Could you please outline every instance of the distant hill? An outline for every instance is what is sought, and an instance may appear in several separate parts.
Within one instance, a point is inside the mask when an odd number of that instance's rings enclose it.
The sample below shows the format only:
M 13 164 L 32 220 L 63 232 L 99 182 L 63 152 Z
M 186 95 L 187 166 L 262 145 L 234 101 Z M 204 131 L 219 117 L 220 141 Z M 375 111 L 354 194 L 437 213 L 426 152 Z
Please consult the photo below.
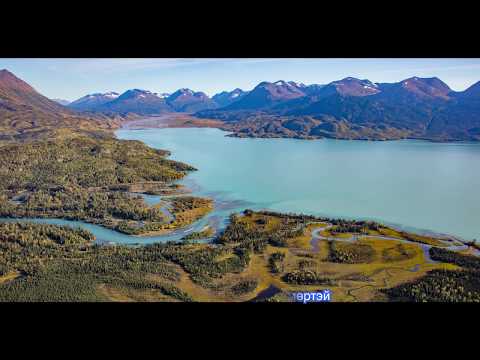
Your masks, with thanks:
M 232 91 L 224 91 L 217 94 L 212 97 L 212 100 L 217 104 L 219 108 L 225 107 L 233 103 L 238 101 L 243 98 L 243 97 L 249 93 L 248 91 L 244 91 L 241 89 L 237 88 Z
M 467 140 L 480 140 L 480 82 L 477 82 L 465 91 L 456 93 L 452 92 L 448 94 L 450 98 L 448 105 L 432 116 L 432 120 L 428 123 L 427 132 L 430 136 L 434 136 L 440 138 Z
M 63 106 L 39 93 L 28 84 L 7 70 L 0 70 L 0 141 L 26 140 L 40 138 L 49 138 L 53 133 L 61 131 L 62 128 L 70 128 L 76 131 L 81 131 L 94 132 L 112 127 L 112 123 L 105 119 L 101 120 L 95 117 L 81 116 L 75 111 Z
M 422 138 L 441 141 L 460 140 L 480 140 L 480 82 L 462 92 L 454 92 L 444 82 L 437 78 L 424 78 L 414 77 L 395 83 L 374 83 L 370 81 L 348 77 L 325 85 L 300 85 L 296 83 L 280 81 L 273 83 L 262 82 L 251 92 L 241 100 L 221 109 L 199 112 L 195 115 L 199 117 L 219 119 L 227 122 L 227 129 L 235 132 L 234 136 L 287 137 L 314 138 L 324 137 L 362 139 Z
M 119 114 L 134 113 L 140 115 L 157 115 L 170 112 L 195 112 L 208 109 L 219 108 L 218 104 L 202 92 L 195 92 L 189 89 L 180 89 L 172 94 L 165 93 L 159 94 L 146 90 L 136 89 L 132 89 L 120 94 L 114 92 L 90 94 L 83 97 L 67 105 L 71 108 L 81 111 L 99 112 L 108 113 L 121 113 Z
M 190 89 L 184 88 L 178 90 L 169 96 L 166 100 L 169 105 L 176 111 L 181 112 L 185 112 L 189 113 L 209 109 L 213 109 L 218 107 L 218 104 L 210 98 L 203 92 L 195 92 Z
M 70 101 L 62 99 L 50 99 L 57 103 L 61 105 L 66 106 L 70 104 Z
M 7 70 L 0 70 L 0 111 L 4 112 L 15 112 L 28 109 L 28 108 L 47 113 L 53 114 L 57 116 L 68 114 L 72 114 L 69 110 L 57 103 L 40 94 L 28 84 L 11 73 Z
M 159 95 L 150 91 L 138 89 L 126 90 L 122 95 L 115 92 L 98 93 L 87 95 L 71 103 L 69 107 L 80 111 L 87 112 L 114 113 L 123 114 L 134 113 L 140 115 L 155 115 L 174 111 L 166 102 L 166 94 Z
M 202 92 L 197 92 L 187 88 L 180 89 L 171 94 L 160 94 L 138 89 L 129 90 L 120 95 L 114 92 L 90 94 L 68 104 L 67 108 L 38 94 L 27 84 L 16 78 L 10 73 L 3 71 L 1 79 L 5 90 L 0 90 L 0 111 L 18 115 L 18 108 L 32 107 L 36 109 L 22 117 L 7 116 L 8 121 L 16 120 L 15 124 L 17 128 L 27 127 L 29 119 L 38 121 L 39 117 L 31 114 L 53 114 L 50 123 L 54 118 L 85 117 L 106 120 L 120 116 L 124 118 L 148 116 L 176 112 L 194 113 L 198 118 L 222 120 L 225 124 L 224 128 L 233 132 L 233 136 L 318 138 L 327 137 L 347 139 L 372 139 L 379 140 L 409 138 L 418 138 L 442 141 L 467 140 L 480 141 L 480 82 L 461 92 L 454 91 L 441 80 L 435 77 L 429 78 L 412 77 L 396 83 L 375 83 L 369 80 L 349 77 L 326 84 L 315 84 L 307 85 L 292 81 L 260 82 L 251 92 L 238 89 L 220 92 L 211 98 Z
M 111 101 L 107 102 L 96 108 L 97 111 L 108 111 L 122 113 L 134 113 L 144 115 L 155 115 L 173 111 L 172 107 L 167 102 L 165 98 L 160 97 L 155 93 L 145 90 L 137 89 L 133 89 L 125 92 Z
M 94 111 L 103 105 L 114 100 L 118 98 L 119 94 L 115 92 L 109 92 L 105 93 L 96 93 L 87 95 L 77 100 L 70 103 L 68 106 L 77 110 L 90 111 Z
M 351 77 L 346 78 L 338 81 L 335 81 L 318 89 L 319 90 L 309 95 L 315 95 L 318 97 L 324 97 L 336 94 L 344 96 L 367 96 L 376 94 L 380 92 L 380 90 L 377 84 L 375 84 L 368 80 L 362 80 Z
M 415 77 L 398 83 L 374 85 L 370 82 L 349 80 L 347 84 L 343 84 L 339 86 L 337 82 L 328 85 L 321 90 L 322 94 L 306 107 L 302 108 L 293 107 L 285 111 L 285 115 L 306 115 L 320 117 L 332 117 L 337 120 L 368 127 L 387 126 L 410 131 L 420 136 L 426 132 L 428 125 L 436 113 L 440 112 L 443 107 L 448 106 L 450 90 L 446 84 L 437 79 L 423 79 Z
M 232 110 L 253 110 L 267 109 L 272 107 L 279 103 L 293 99 L 306 96 L 304 90 L 305 86 L 302 84 L 298 84 L 294 82 L 286 82 L 281 80 L 274 83 L 266 82 L 262 82 L 258 85 L 241 99 L 223 109 L 227 111 Z

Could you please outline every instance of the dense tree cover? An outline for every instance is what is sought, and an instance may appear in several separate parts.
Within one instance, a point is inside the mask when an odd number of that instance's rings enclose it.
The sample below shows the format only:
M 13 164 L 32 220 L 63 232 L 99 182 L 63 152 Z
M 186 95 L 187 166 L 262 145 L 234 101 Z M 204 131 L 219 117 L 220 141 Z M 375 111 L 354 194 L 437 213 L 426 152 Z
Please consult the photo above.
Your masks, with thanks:
M 316 263 L 314 260 L 304 259 L 302 259 L 298 261 L 298 268 L 303 271 L 313 267 L 317 264 Z
M 166 218 L 160 209 L 147 206 L 141 197 L 124 192 L 139 183 L 140 189 L 154 188 L 159 191 L 158 186 L 163 186 L 170 192 L 174 190 L 166 183 L 182 178 L 187 171 L 196 170 L 189 165 L 165 159 L 168 152 L 150 148 L 138 141 L 123 141 L 110 138 L 96 138 L 81 136 L 19 145 L 17 144 L 0 147 L 0 216 L 9 217 L 54 217 L 85 221 L 98 224 L 130 234 L 140 234 L 150 231 L 162 230 L 171 220 Z M 205 199 L 186 198 L 172 200 L 174 211 L 182 213 L 187 209 L 204 206 Z M 191 219 L 180 216 L 176 223 L 185 223 Z
M 47 266 L 40 270 L 33 276 L 24 276 L 0 285 L 0 301 L 15 302 L 48 302 L 101 301 L 107 299 L 97 292 L 96 285 L 94 281 L 94 277 L 88 274 L 82 275 L 73 274 L 69 272 L 65 273 L 60 273 L 52 270 Z
M 208 199 L 195 197 L 191 196 L 183 196 L 181 197 L 172 197 L 169 201 L 171 208 L 172 212 L 176 213 L 183 212 L 194 209 L 200 207 L 206 206 L 210 204 L 210 202 Z
M 340 263 L 346 263 L 350 264 L 371 262 L 373 260 L 375 253 L 374 249 L 370 246 L 365 244 L 350 243 L 346 243 L 337 241 L 329 241 L 329 250 L 328 261 Z
M 223 246 L 210 246 L 199 248 L 190 246 L 178 245 L 164 246 L 166 245 L 155 244 L 150 247 L 157 250 L 164 258 L 182 266 L 183 269 L 190 274 L 192 280 L 205 287 L 213 287 L 212 280 L 220 278 L 227 273 L 239 273 L 244 270 L 250 261 L 250 256 L 248 251 L 240 248 L 234 248 Z
M 448 250 L 440 248 L 430 247 L 429 252 L 430 256 L 433 260 L 442 262 L 451 263 L 459 266 L 464 268 L 473 270 L 480 271 L 480 264 L 480 258 L 476 256 L 461 254 Z M 480 273 L 479 271 L 479 277 Z
M 163 201 L 169 204 L 168 216 L 163 213 L 161 209 L 157 207 L 151 208 L 147 208 L 147 215 L 154 214 L 159 217 L 136 219 L 121 218 L 122 221 L 113 222 L 113 228 L 118 231 L 133 235 L 140 235 L 152 232 L 164 232 L 188 225 L 201 218 L 213 208 L 213 203 L 211 199 L 202 198 L 198 198 L 190 196 L 181 196 L 170 198 L 164 198 Z M 112 222 L 107 222 L 105 226 L 109 226 Z M 116 220 L 120 220 L 117 216 Z
M 99 286 L 107 286 L 127 292 L 152 291 L 183 301 L 191 300 L 189 296 L 174 286 L 180 277 L 173 265 L 153 246 L 136 247 L 118 246 L 98 246 L 92 244 L 93 236 L 84 230 L 52 225 L 12 223 L 0 223 L 0 260 L 1 276 L 9 274 L 19 274 L 15 279 L 0 284 L 0 301 L 94 301 L 107 300 L 106 296 L 99 290 Z M 146 275 L 155 275 L 159 280 L 150 280 Z
M 217 240 L 220 244 L 236 243 L 240 243 L 242 247 L 247 248 L 258 253 L 263 252 L 268 242 L 266 235 L 261 231 L 255 228 L 248 227 L 245 223 L 239 221 L 237 215 L 231 215 L 229 225 L 220 236 Z
M 332 286 L 336 284 L 335 280 L 326 277 L 322 274 L 317 273 L 316 271 L 310 270 L 300 270 L 291 272 L 285 274 L 282 279 L 287 283 L 301 285 L 328 285 Z
M 403 284 L 393 288 L 384 290 L 384 293 L 388 296 L 390 300 L 399 301 L 422 301 L 457 302 L 480 302 L 480 258 L 469 255 L 461 254 L 441 248 L 431 247 L 429 251 L 431 258 L 437 261 L 454 264 L 461 267 L 461 270 L 434 270 L 429 272 L 423 277 L 413 282 Z
M 127 233 L 131 232 L 128 227 L 123 228 L 119 225 L 119 221 L 124 220 L 135 222 L 139 224 L 143 222 L 153 222 L 164 223 L 168 221 L 160 209 L 147 206 L 141 196 L 132 196 L 128 194 L 119 192 L 97 191 L 89 192 L 76 188 L 66 188 L 62 189 L 41 190 L 23 195 L 21 204 L 15 204 L 8 201 L 0 201 L 0 216 L 9 217 L 49 217 L 64 218 L 72 220 L 82 220 L 101 225 Z
M 173 228 L 185 225 L 199 218 L 207 211 L 211 210 L 211 203 L 210 199 L 197 198 L 189 196 L 176 197 L 171 200 L 173 205 L 171 211 L 173 220 L 166 216 L 159 207 L 148 207 L 141 196 L 118 192 L 99 191 L 89 192 L 78 189 L 67 188 L 62 190 L 39 191 L 23 196 L 21 205 L 17 205 L 5 200 L 0 202 L 0 216 L 11 217 L 46 217 L 65 218 L 71 220 L 81 220 L 100 225 L 125 233 L 138 235 L 148 232 Z M 198 210 L 197 214 L 191 214 L 192 210 Z
M 307 224 L 302 218 L 274 217 L 248 211 L 244 216 L 232 215 L 231 222 L 213 244 L 191 245 L 180 242 L 135 247 L 118 245 L 114 246 L 94 245 L 92 235 L 84 230 L 51 225 L 20 223 L 0 223 L 0 301 L 101 301 L 111 299 L 112 293 L 119 293 L 132 299 L 173 299 L 183 301 L 192 301 L 191 296 L 180 289 L 177 285 L 181 278 L 180 266 L 197 285 L 224 293 L 239 296 L 253 292 L 259 284 L 257 279 L 240 275 L 240 282 L 226 274 L 240 274 L 248 267 L 253 252 L 262 253 L 271 272 L 279 275 L 281 280 L 290 285 L 321 285 L 334 286 L 337 280 L 371 281 L 364 273 L 355 273 L 340 277 L 330 278 L 318 271 L 318 259 L 312 254 L 299 252 L 296 264 L 289 259 L 286 263 L 286 253 L 278 251 L 267 256 L 263 251 L 273 233 L 287 238 Z M 383 290 L 390 300 L 435 301 L 477 301 L 480 293 L 478 270 L 479 262 L 477 258 L 440 249 L 432 249 L 431 256 L 435 260 L 457 264 L 468 270 L 458 271 L 430 272 L 424 277 L 392 289 Z M 347 263 L 371 262 L 375 254 L 370 245 L 331 241 L 328 261 Z M 396 261 L 412 255 L 402 243 L 382 251 L 382 258 Z
M 81 250 L 93 241 L 93 235 L 85 230 L 44 224 L 0 223 L 0 275 L 4 275 L 11 271 L 20 271 L 27 274 L 35 273 L 39 263 L 44 258 L 51 258 L 57 255 L 67 256 L 69 252 Z
M 0 186 L 4 189 L 13 191 L 26 189 L 33 191 L 55 187 L 74 187 L 89 188 L 148 181 L 170 181 L 182 178 L 186 171 L 195 170 L 191 166 L 164 158 L 169 152 L 150 148 L 138 141 L 128 141 L 112 139 L 95 139 L 88 137 L 77 137 L 63 140 L 58 139 L 53 142 L 36 142 L 27 144 L 5 146 L 0 148 Z
M 280 247 L 286 247 L 288 239 L 303 235 L 303 227 L 304 223 L 298 219 L 285 217 L 279 217 L 280 223 L 270 227 L 256 222 L 253 224 L 249 221 L 243 221 L 239 215 L 233 214 L 230 217 L 230 224 L 220 236 L 217 241 L 222 244 L 235 243 L 239 243 L 241 247 L 259 253 L 263 252 L 267 244 Z M 250 217 L 249 212 L 245 212 L 245 217 Z M 257 213 L 262 215 L 264 213 Z M 263 220 L 267 221 L 264 217 Z
M 265 211 L 259 211 L 255 212 L 255 213 L 267 216 L 277 217 L 278 218 L 290 219 L 299 221 L 301 223 L 305 223 L 311 221 L 322 221 L 323 218 L 310 215 L 293 213 L 283 213 L 272 211 L 267 211 L 263 210 Z M 253 214 L 253 210 L 248 209 L 244 211 L 244 215 Z
M 373 222 L 355 221 L 341 220 L 337 220 L 337 225 L 331 229 L 331 233 L 353 233 L 368 234 L 369 230 L 378 231 L 380 227 L 377 223 Z
M 200 231 L 195 231 L 188 234 L 184 236 L 181 240 L 185 243 L 192 243 L 196 241 L 197 240 L 209 238 L 213 236 L 214 234 L 214 230 L 209 226 L 204 229 Z
M 298 213 L 282 213 L 271 211 L 259 211 L 256 213 L 268 216 L 272 216 L 280 218 L 285 218 L 295 220 L 302 224 L 312 222 L 322 222 L 334 225 L 332 232 L 342 233 L 346 232 L 365 233 L 369 230 L 377 231 L 383 228 L 388 228 L 383 225 L 374 221 L 352 220 L 337 218 L 322 217 Z
M 438 270 L 434 270 L 429 272 L 423 277 L 415 281 L 392 288 L 383 290 L 390 300 L 397 301 L 436 302 L 480 302 L 480 277 L 478 271 L 465 270 L 461 271 Z
M 108 186 L 108 190 L 113 191 L 119 191 L 133 193 L 141 193 L 151 195 L 176 195 L 181 193 L 186 192 L 183 186 L 179 184 L 173 183 L 166 184 L 166 183 L 154 181 L 149 182 L 134 183 L 126 184 L 122 184 L 112 185 Z
M 281 252 L 276 252 L 272 254 L 271 254 L 268 261 L 269 266 L 272 273 L 279 273 L 284 271 L 284 266 L 283 262 L 285 258 L 285 254 Z
M 237 296 L 246 294 L 251 292 L 255 290 L 256 289 L 258 285 L 258 281 L 254 279 L 244 279 L 239 282 L 233 286 L 232 285 L 231 291 L 234 295 L 238 295 Z

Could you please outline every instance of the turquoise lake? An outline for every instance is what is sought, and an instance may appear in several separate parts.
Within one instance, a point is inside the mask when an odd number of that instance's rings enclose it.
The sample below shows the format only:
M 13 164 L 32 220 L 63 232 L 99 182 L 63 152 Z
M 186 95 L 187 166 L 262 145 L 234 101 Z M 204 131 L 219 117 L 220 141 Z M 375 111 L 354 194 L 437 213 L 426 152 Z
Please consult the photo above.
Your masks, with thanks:
M 186 177 L 182 182 L 192 189 L 195 194 L 212 196 L 216 201 L 217 208 L 210 216 L 196 224 L 195 229 L 211 222 L 222 224 L 229 213 L 247 208 L 306 213 L 324 216 L 377 220 L 411 230 L 448 234 L 465 239 L 480 239 L 480 144 L 462 143 L 438 143 L 410 140 L 380 142 L 366 141 L 274 139 L 242 139 L 229 137 L 221 130 L 209 128 L 164 128 L 160 129 L 121 129 L 116 132 L 118 138 L 139 140 L 155 148 L 167 149 L 172 152 L 171 159 L 183 161 L 200 169 Z
M 178 230 L 166 236 L 130 236 L 96 225 L 61 219 L 12 219 L 0 218 L 0 221 L 29 221 L 85 228 L 93 233 L 99 243 L 143 244 L 179 240 L 189 232 L 202 230 L 207 224 L 219 231 L 226 226 L 229 214 L 249 208 L 311 214 L 321 216 L 376 220 L 401 228 L 422 233 L 446 234 L 466 240 L 480 239 L 480 144 L 454 143 L 437 143 L 409 140 L 382 142 L 332 140 L 260 139 L 244 139 L 225 137 L 226 133 L 217 129 L 203 128 L 165 128 L 135 130 L 123 129 L 116 132 L 119 139 L 141 140 L 151 147 L 171 150 L 171 158 L 191 164 L 200 170 L 191 173 L 180 182 L 192 190 L 193 194 L 214 198 L 215 210 L 190 226 Z M 143 195 L 149 205 L 156 204 L 162 197 Z

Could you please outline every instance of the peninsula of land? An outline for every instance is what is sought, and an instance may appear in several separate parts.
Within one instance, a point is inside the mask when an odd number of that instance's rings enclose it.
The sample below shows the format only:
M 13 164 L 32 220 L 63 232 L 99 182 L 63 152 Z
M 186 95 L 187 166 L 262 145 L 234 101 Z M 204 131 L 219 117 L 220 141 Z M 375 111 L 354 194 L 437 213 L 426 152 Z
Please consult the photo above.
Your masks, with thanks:
M 47 99 L 12 74 L 4 71 L 0 73 L 0 125 L 5 131 L 0 143 L 0 217 L 15 218 L 19 222 L 0 222 L 0 301 L 18 302 L 43 301 L 292 301 L 291 292 L 330 288 L 333 301 L 419 301 L 480 302 L 480 259 L 476 243 L 462 243 L 454 239 L 421 235 L 399 230 L 374 222 L 324 218 L 307 215 L 246 210 L 231 215 L 224 231 L 217 233 L 206 227 L 175 242 L 151 244 L 146 246 L 97 245 L 93 235 L 85 229 L 25 222 L 22 218 L 56 218 L 85 221 L 131 235 L 165 234 L 193 223 L 212 210 L 214 205 L 211 199 L 195 196 L 174 183 L 196 169 L 188 164 L 167 159 L 169 151 L 153 149 L 138 141 L 118 140 L 112 131 L 127 119 L 94 114 L 86 118 Z M 172 122 L 176 126 L 219 126 L 218 122 L 202 122 L 184 115 Z M 149 206 L 139 194 L 161 194 L 161 204 Z M 151 126 L 138 118 L 137 127 Z

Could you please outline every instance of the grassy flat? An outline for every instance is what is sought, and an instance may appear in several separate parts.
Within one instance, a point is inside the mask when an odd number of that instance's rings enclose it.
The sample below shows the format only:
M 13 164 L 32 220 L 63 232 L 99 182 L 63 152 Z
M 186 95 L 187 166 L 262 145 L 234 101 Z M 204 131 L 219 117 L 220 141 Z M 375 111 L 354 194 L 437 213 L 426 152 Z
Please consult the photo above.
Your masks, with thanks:
M 270 300 L 291 301 L 290 293 L 294 291 L 315 291 L 327 288 L 331 290 L 333 301 L 383 301 L 407 299 L 414 301 L 421 299 L 473 300 L 480 296 L 473 274 L 480 265 L 478 258 L 451 252 L 438 247 L 430 255 L 439 262 L 427 261 L 420 243 L 408 240 L 413 234 L 399 234 L 403 239 L 359 236 L 357 241 L 321 239 L 312 244 L 312 232 L 333 225 L 325 221 L 321 222 L 310 217 L 246 211 L 232 216 L 226 230 L 217 237 L 214 244 L 155 244 L 141 247 L 115 246 L 92 246 L 93 237 L 86 231 L 50 225 L 8 223 L 0 224 L 0 301 L 223 301 L 232 302 L 252 300 L 268 289 L 279 291 Z M 172 205 L 172 212 L 198 212 L 193 204 L 199 200 L 190 200 Z M 442 285 L 424 294 L 426 284 L 451 284 L 455 293 L 444 293 Z M 464 278 L 458 275 L 463 268 L 470 273 Z M 468 293 L 462 293 L 462 289 L 468 289 Z

